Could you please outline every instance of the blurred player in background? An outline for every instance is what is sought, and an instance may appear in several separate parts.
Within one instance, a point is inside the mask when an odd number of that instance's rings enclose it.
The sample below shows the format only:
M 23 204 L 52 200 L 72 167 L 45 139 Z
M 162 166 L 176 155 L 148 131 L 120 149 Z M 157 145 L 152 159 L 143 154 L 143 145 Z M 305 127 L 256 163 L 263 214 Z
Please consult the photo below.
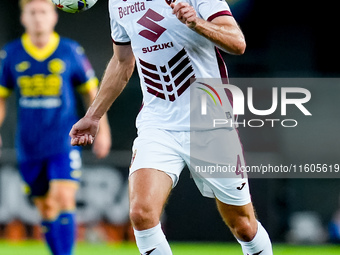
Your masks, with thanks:
M 42 228 L 47 243 L 54 255 L 70 255 L 74 246 L 76 225 L 75 218 L 75 196 L 80 175 L 81 160 L 80 151 L 70 146 L 69 130 L 77 119 L 76 98 L 76 91 L 82 95 L 86 104 L 90 105 L 97 92 L 98 81 L 82 47 L 77 43 L 69 39 L 61 38 L 54 30 L 58 17 L 55 7 L 50 0 L 20 0 L 21 14 L 21 21 L 26 31 L 21 38 L 6 45 L 1 53 L 0 86 L 0 124 L 4 122 L 6 107 L 6 98 L 14 91 L 16 95 L 18 112 L 17 137 L 16 141 L 17 157 L 21 174 L 28 187 L 29 193 L 32 198 L 42 217 Z M 92 149 L 97 158 L 103 158 L 109 153 L 111 146 L 111 138 L 110 129 L 105 115 L 100 124 L 100 131 Z
M 196 0 L 180 1 L 164 0 L 132 1 L 110 0 L 109 5 L 114 54 L 106 70 L 99 93 L 84 117 L 74 125 L 70 133 L 73 145 L 82 145 L 91 144 L 97 132 L 99 121 L 124 88 L 134 69 L 135 60 L 140 78 L 143 95 L 143 106 L 137 118 L 138 136 L 134 142 L 129 181 L 130 203 L 130 218 L 132 222 L 138 248 L 142 255 L 168 255 L 173 254 L 161 228 L 160 216 L 171 190 L 176 184 L 185 163 L 189 166 L 193 179 L 203 195 L 216 199 L 218 209 L 225 222 L 239 242 L 245 255 L 272 255 L 271 241 L 265 229 L 256 219 L 250 197 L 247 176 L 236 171 L 233 178 L 204 178 L 194 171 L 194 165 L 200 162 L 216 164 L 211 158 L 212 148 L 218 148 L 218 162 L 237 168 L 244 165 L 242 148 L 237 132 L 233 127 L 222 129 L 205 129 L 199 126 L 192 126 L 190 119 L 191 112 L 190 95 L 200 97 L 199 90 L 194 91 L 188 88 L 194 85 L 193 78 L 227 78 L 226 66 L 218 51 L 218 48 L 233 54 L 243 54 L 246 46 L 244 37 L 230 11 L 228 4 L 223 0 Z M 195 158 L 190 153 L 191 143 L 197 143 L 202 152 L 202 158 Z M 207 141 L 193 138 L 201 133 Z

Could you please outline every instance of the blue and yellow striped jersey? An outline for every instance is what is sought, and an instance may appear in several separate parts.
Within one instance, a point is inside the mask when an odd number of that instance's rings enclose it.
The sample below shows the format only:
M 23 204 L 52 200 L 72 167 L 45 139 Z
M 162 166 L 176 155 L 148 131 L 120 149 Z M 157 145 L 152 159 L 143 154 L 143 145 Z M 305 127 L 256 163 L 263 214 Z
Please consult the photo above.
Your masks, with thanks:
M 69 150 L 70 142 L 68 134 L 72 126 L 77 120 L 76 100 L 75 91 L 85 93 L 98 86 L 98 81 L 82 47 L 77 43 L 69 39 L 62 38 L 55 32 L 49 42 L 44 48 L 37 48 L 31 41 L 28 35 L 24 34 L 21 38 L 6 45 L 0 53 L 0 97 L 8 97 L 14 90 L 16 95 L 18 114 L 17 137 L 16 141 L 18 161 L 24 161 L 38 159 L 55 154 L 62 153 Z

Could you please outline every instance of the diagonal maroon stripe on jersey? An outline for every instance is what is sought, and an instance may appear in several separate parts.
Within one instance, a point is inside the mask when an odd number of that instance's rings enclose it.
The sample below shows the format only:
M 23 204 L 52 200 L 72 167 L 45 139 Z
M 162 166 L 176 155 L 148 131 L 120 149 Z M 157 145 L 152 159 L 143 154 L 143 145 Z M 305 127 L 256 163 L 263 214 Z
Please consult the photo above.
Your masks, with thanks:
M 140 64 L 146 68 L 150 69 L 151 70 L 157 71 L 157 69 L 156 65 L 151 64 L 144 61 L 140 59 L 139 60 Z
M 172 78 L 173 77 L 175 77 L 180 71 L 184 69 L 186 65 L 190 63 L 190 61 L 188 57 L 187 57 L 179 64 L 178 64 L 176 68 L 173 68 L 175 69 L 171 71 Z
M 168 92 L 172 92 L 173 91 L 173 87 L 170 83 L 170 85 L 166 85 L 167 90 Z
M 160 90 L 163 90 L 162 84 L 154 82 L 151 80 L 145 77 L 144 78 L 145 83 L 147 83 L 147 84 L 152 86 Z
M 168 63 L 170 68 L 178 62 L 182 57 L 186 55 L 186 52 L 184 48 L 174 56 Z
M 161 71 L 164 73 L 166 73 L 167 70 L 165 66 L 160 66 Z
M 147 92 L 151 93 L 152 94 L 157 97 L 165 100 L 165 96 L 164 94 L 157 91 L 156 91 L 148 86 L 146 86 L 147 88 Z
M 170 78 L 168 74 L 167 76 L 163 76 L 163 78 L 165 82 L 169 82 L 170 80 Z
M 148 71 L 143 68 L 141 68 L 143 74 L 155 80 L 160 80 L 160 76 L 158 74 L 152 73 Z
M 195 78 L 195 75 L 193 75 L 186 80 L 186 81 L 177 91 L 178 96 L 180 96 L 191 84 L 191 78 Z
M 141 65 L 141 69 L 143 76 L 144 82 L 147 88 L 147 92 L 155 96 L 165 100 L 174 101 L 187 90 L 191 83 L 191 79 L 196 77 L 195 76 L 193 67 L 190 63 L 190 59 L 186 52 L 185 48 L 184 48 L 168 61 L 168 65 L 158 66 L 151 64 L 139 59 Z M 173 70 L 167 71 L 168 67 Z M 178 77 L 175 79 L 176 75 Z M 162 73 L 158 72 L 161 71 Z
M 176 100 L 176 98 L 174 94 L 170 94 L 172 95 L 169 95 L 169 100 L 172 102 Z
M 193 70 L 192 66 L 190 66 L 175 80 L 174 84 L 175 82 L 176 87 L 187 77 L 193 72 Z

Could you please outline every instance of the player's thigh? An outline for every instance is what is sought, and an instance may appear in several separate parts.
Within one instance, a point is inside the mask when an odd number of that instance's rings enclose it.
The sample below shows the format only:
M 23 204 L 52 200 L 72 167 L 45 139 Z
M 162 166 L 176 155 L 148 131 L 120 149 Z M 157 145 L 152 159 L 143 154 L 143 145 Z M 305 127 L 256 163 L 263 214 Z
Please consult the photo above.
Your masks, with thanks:
M 180 174 L 186 164 L 180 154 L 181 149 L 180 143 L 176 140 L 178 139 L 175 134 L 165 130 L 155 129 L 148 129 L 139 132 L 138 136 L 135 140 L 132 148 L 133 152 L 130 169 L 130 176 L 136 171 L 140 169 L 145 169 L 150 168 L 165 172 L 167 174 L 172 178 L 173 184 L 173 188 L 177 184 Z
M 142 204 L 146 207 L 152 207 L 158 210 L 162 210 L 163 206 L 167 199 L 172 188 L 172 180 L 170 176 L 164 172 L 156 169 L 148 168 L 144 168 L 136 171 L 129 177 L 129 185 L 130 205 L 138 205 Z
M 174 134 L 165 130 L 155 129 L 144 129 L 138 133 L 138 137 L 135 140 L 133 146 L 133 154 L 130 169 L 129 185 L 130 199 L 130 217 L 136 229 L 145 229 L 157 225 L 165 203 L 171 190 L 176 184 L 178 180 L 185 163 L 180 154 L 182 149 L 181 144 L 178 140 L 178 133 Z
M 143 168 L 133 172 L 134 173 L 130 175 L 129 180 L 130 213 L 131 220 L 136 224 L 140 221 L 149 222 L 150 225 L 157 224 L 165 204 L 172 188 L 172 180 L 170 176 L 164 172 L 156 169 L 148 168 Z

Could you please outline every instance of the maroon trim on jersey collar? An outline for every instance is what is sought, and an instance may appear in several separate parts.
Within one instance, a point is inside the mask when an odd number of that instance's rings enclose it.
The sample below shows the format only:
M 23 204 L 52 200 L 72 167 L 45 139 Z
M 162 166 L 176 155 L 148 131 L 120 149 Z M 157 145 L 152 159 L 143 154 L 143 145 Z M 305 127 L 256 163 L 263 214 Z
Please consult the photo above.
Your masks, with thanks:
M 207 20 L 207 21 L 211 21 L 217 17 L 222 16 L 226 16 L 224 15 L 228 16 L 232 16 L 232 13 L 229 11 L 228 11 L 224 10 L 226 11 L 221 11 L 214 14 L 210 16 Z
M 117 42 L 112 39 L 113 43 L 116 45 L 130 45 L 131 43 L 131 41 L 125 42 Z

